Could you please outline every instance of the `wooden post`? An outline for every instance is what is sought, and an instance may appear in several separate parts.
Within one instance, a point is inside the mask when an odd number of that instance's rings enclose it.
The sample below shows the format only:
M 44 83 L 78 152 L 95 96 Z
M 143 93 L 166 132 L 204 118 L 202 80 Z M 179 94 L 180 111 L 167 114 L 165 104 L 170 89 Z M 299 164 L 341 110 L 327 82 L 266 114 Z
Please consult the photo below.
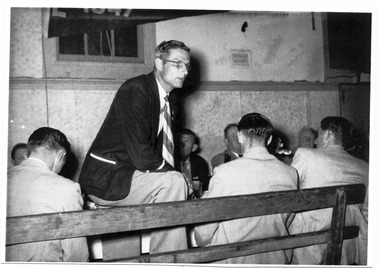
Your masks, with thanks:
M 326 258 L 325 265 L 340 265 L 341 254 L 342 250 L 343 237 L 343 233 L 345 222 L 346 200 L 346 192 L 340 188 L 336 190 L 336 199 L 332 214 L 331 227 L 330 226 L 331 237 L 328 243 Z

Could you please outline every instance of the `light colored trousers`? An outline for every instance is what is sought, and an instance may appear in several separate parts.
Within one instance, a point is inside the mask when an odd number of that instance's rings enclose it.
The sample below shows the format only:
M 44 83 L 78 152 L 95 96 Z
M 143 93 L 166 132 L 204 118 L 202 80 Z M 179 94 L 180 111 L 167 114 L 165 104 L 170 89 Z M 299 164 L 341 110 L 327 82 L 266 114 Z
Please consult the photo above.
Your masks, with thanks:
M 132 180 L 130 192 L 127 197 L 121 200 L 113 201 L 104 200 L 89 194 L 89 198 L 99 205 L 108 206 L 122 206 L 142 204 L 167 202 L 176 201 L 181 201 L 186 200 L 188 193 L 187 185 L 182 174 L 176 171 L 149 173 L 135 171 Z M 150 254 L 161 252 L 173 251 L 178 250 L 187 249 L 188 245 L 186 233 L 186 227 L 174 227 L 176 228 L 158 229 L 150 233 Z

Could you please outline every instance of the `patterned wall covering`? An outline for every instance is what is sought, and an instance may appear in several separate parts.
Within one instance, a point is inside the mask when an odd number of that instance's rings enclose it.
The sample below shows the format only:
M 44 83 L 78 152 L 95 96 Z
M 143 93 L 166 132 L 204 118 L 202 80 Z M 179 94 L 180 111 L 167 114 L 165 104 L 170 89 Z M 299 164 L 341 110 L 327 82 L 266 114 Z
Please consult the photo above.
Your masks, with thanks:
M 275 126 L 290 139 L 290 148 L 296 147 L 296 136 L 299 129 L 306 124 L 316 127 L 322 118 L 328 115 L 339 115 L 339 95 L 337 86 L 308 84 L 297 86 L 286 84 L 280 90 L 278 83 L 270 83 L 257 89 L 254 84 L 233 84 L 234 91 L 224 90 L 228 83 L 216 84 L 208 83 L 195 92 L 187 96 L 184 103 L 185 119 L 185 126 L 196 132 L 200 136 L 202 150 L 201 155 L 210 162 L 213 155 L 224 150 L 223 131 L 226 124 L 239 121 L 242 115 L 251 112 L 261 112 L 270 118 Z M 66 134 L 80 163 L 82 162 L 85 155 L 105 117 L 111 102 L 117 90 L 123 81 L 79 81 L 53 80 L 46 83 L 28 79 L 11 81 L 9 117 L 9 130 L 8 153 L 15 143 L 25 141 L 36 128 L 46 125 L 49 119 L 49 126 L 60 130 Z M 48 88 L 48 97 L 46 100 L 45 87 Z

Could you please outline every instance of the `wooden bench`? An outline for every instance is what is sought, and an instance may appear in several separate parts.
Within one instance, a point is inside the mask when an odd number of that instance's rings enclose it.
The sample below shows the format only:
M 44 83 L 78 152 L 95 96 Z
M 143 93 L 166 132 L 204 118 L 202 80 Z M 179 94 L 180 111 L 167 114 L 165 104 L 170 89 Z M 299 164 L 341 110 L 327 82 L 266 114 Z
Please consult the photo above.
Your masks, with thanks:
M 318 244 L 328 243 L 327 259 L 326 264 L 340 264 L 342 240 L 357 237 L 359 228 L 355 226 L 344 226 L 346 205 L 363 203 L 366 195 L 366 187 L 362 183 L 343 186 L 263 193 L 251 195 L 233 196 L 208 199 L 139 205 L 113 208 L 13 217 L 6 218 L 6 245 L 31 242 L 97 235 L 101 234 L 153 229 L 154 228 L 194 224 L 281 213 L 289 213 L 333 207 L 331 229 L 322 231 L 303 233 L 257 240 L 177 251 L 117 259 L 112 261 L 119 262 L 179 263 L 199 263 L 219 260 L 227 258 Z

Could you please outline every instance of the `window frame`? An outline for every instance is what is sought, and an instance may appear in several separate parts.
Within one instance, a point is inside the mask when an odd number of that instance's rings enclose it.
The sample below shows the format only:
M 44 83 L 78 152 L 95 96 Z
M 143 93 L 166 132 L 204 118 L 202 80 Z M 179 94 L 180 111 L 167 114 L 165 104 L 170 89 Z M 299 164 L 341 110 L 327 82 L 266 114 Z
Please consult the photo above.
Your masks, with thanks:
M 108 62 L 95 60 L 95 61 L 82 60 L 78 58 L 78 61 L 61 57 L 58 50 L 59 41 L 58 37 L 50 38 L 43 38 L 43 48 L 45 77 L 50 78 L 84 78 L 123 79 L 149 72 L 153 70 L 154 56 L 154 52 L 156 45 L 156 30 L 154 22 L 141 25 L 141 38 L 143 43 L 139 48 L 141 51 L 141 58 L 137 58 L 133 59 L 128 57 L 121 61 L 117 60 Z
M 143 32 L 144 30 L 142 25 L 137 25 L 137 43 L 138 57 L 127 57 L 113 56 L 91 55 L 85 55 L 63 54 L 59 54 L 59 42 L 56 42 L 57 46 L 58 61 L 73 61 L 96 62 L 114 62 L 137 63 L 144 63 L 144 48 L 143 50 L 144 39 Z M 114 40 L 114 34 L 113 30 L 109 30 L 111 31 L 112 40 Z M 88 37 L 86 37 L 85 42 L 85 46 L 88 46 L 88 41 Z M 85 32 L 83 35 L 87 35 Z M 84 50 L 88 50 L 88 47 Z M 115 49 L 113 46 L 113 50 Z
M 334 68 L 330 67 L 330 53 L 329 48 L 328 29 L 328 25 L 327 12 L 323 12 L 322 14 L 321 12 L 322 22 L 322 33 L 323 37 L 324 65 L 324 81 L 338 79 L 340 82 L 339 78 L 344 78 L 357 80 L 357 76 L 358 74 L 353 70 L 346 68 Z

